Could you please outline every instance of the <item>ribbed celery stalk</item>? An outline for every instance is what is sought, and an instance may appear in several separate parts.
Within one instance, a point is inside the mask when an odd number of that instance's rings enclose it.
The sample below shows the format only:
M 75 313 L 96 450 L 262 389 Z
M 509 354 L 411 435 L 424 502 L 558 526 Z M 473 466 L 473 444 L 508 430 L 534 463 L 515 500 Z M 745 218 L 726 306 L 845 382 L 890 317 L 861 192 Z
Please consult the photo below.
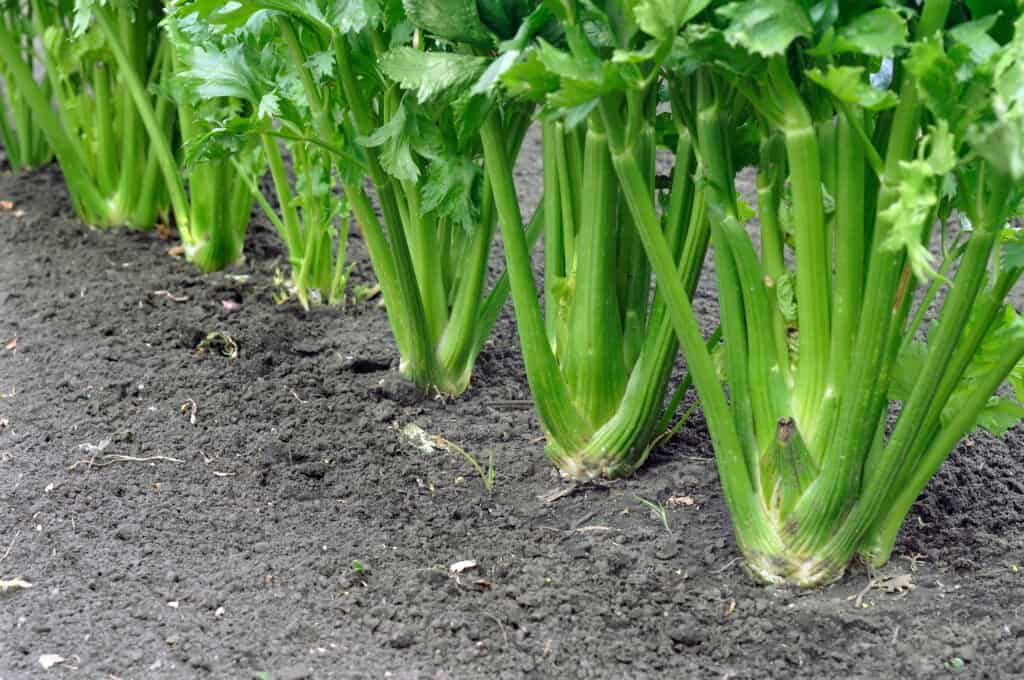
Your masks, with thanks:
M 16 78 L 8 76 L 8 69 L 4 68 L 5 60 L 0 60 L 0 137 L 11 169 L 17 172 L 42 165 L 53 157 L 44 132 L 34 118 L 30 104 L 20 92 Z M 0 21 L 3 25 L 7 36 L 13 38 L 20 55 L 20 62 L 24 64 L 30 73 L 34 71 L 37 61 L 35 54 L 31 12 L 31 7 L 23 7 L 20 3 L 4 5 L 0 10 Z
M 660 289 L 651 300 L 649 280 L 638 229 L 613 165 L 610 135 L 601 115 L 592 113 L 580 132 L 570 131 L 560 122 L 546 122 L 543 129 L 545 244 L 544 313 L 536 302 L 529 256 L 520 243 L 521 218 L 510 197 L 515 195 L 507 159 L 497 152 L 493 118 L 483 131 L 485 162 L 497 200 L 523 352 L 535 404 L 548 437 L 547 455 L 564 475 L 577 480 L 631 474 L 647 457 L 662 420 L 662 406 L 677 345 Z M 666 214 L 664 230 L 681 283 L 692 293 L 708 242 L 708 222 L 692 181 L 694 158 L 689 132 L 680 125 L 672 184 L 673 190 Z M 657 196 L 653 182 L 654 142 L 651 125 L 654 109 L 640 97 L 638 116 L 645 120 L 628 139 L 629 153 L 642 167 L 645 200 L 654 208 Z M 570 168 L 581 167 L 578 184 Z M 575 142 L 582 135 L 582 148 Z

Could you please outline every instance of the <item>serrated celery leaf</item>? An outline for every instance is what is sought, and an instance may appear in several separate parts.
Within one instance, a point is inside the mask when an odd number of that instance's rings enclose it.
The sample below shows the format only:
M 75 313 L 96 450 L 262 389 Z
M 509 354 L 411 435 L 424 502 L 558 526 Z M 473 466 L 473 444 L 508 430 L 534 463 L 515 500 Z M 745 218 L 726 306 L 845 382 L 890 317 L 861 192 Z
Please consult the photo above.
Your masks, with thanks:
M 728 4 L 718 9 L 718 14 L 731 21 L 725 31 L 725 37 L 730 44 L 739 45 L 751 52 L 766 57 L 782 54 L 792 42 L 801 37 L 809 37 L 814 29 L 802 4 L 794 0 L 747 0 Z
M 880 214 L 891 224 L 882 244 L 883 249 L 894 251 L 905 249 L 914 275 L 921 281 L 936 275 L 933 265 L 933 256 L 922 242 L 922 233 L 934 207 L 938 205 L 941 179 L 955 168 L 957 161 L 954 139 L 945 120 L 940 120 L 930 130 L 920 147 L 929 149 L 927 157 L 900 163 L 900 171 L 897 180 L 897 200 Z
M 556 109 L 591 108 L 597 98 L 605 94 L 620 90 L 626 86 L 621 72 L 625 65 L 602 61 L 589 55 L 582 56 L 561 50 L 542 40 L 537 54 L 540 61 L 549 72 L 559 77 L 559 87 L 548 95 L 548 103 Z
M 994 15 L 956 26 L 949 31 L 949 37 L 955 42 L 967 48 L 974 62 L 981 64 L 986 62 L 999 51 L 1000 46 L 989 34 L 999 17 Z
M 469 232 L 477 225 L 478 216 L 476 191 L 481 174 L 479 166 L 465 157 L 434 160 L 430 163 L 422 190 L 422 209 L 426 212 L 434 212 L 441 217 L 448 218 Z
M 490 94 L 501 80 L 502 76 L 514 66 L 519 58 L 521 51 L 517 49 L 513 49 L 501 55 L 492 61 L 470 90 L 470 94 L 474 95 L 481 94 Z
M 404 181 L 417 181 L 420 171 L 413 155 L 411 130 L 406 129 L 410 119 L 404 106 L 399 106 L 390 120 L 369 135 L 357 138 L 357 142 L 368 147 L 381 147 L 380 162 L 386 172 L 397 179 Z
M 558 88 L 560 80 L 558 75 L 549 71 L 540 58 L 538 50 L 534 49 L 527 52 L 526 57 L 508 68 L 501 76 L 501 81 L 510 95 L 535 102 L 543 101 L 549 94 Z
M 667 66 L 683 73 L 691 73 L 706 64 L 712 64 L 728 72 L 744 75 L 748 75 L 759 69 L 762 63 L 760 57 L 747 51 L 743 47 L 732 44 L 723 31 L 705 24 L 692 23 L 685 26 L 682 32 L 675 38 Z
M 979 414 L 975 425 L 995 436 L 1001 436 L 1014 427 L 1024 418 L 1024 406 L 1012 399 L 998 396 L 993 396 Z
M 182 78 L 193 83 L 196 92 L 201 98 L 235 97 L 257 104 L 262 100 L 265 89 L 248 62 L 244 50 L 240 45 L 222 51 L 214 48 L 195 47 L 188 55 L 188 69 L 180 74 Z
M 494 38 L 483 23 L 475 0 L 402 0 L 409 19 L 413 25 L 437 37 L 453 42 L 462 42 L 474 44 L 489 45 L 494 44 Z
M 941 39 L 934 37 L 914 44 L 907 58 L 902 61 L 907 70 L 915 79 L 918 91 L 927 107 L 939 118 L 947 120 L 954 119 L 959 103 L 961 87 L 956 78 L 958 66 L 944 51 Z
M 381 58 L 379 64 L 382 71 L 404 89 L 415 91 L 418 100 L 422 103 L 441 96 L 454 98 L 466 93 L 485 71 L 488 64 L 486 58 L 459 54 L 440 52 L 424 52 L 411 47 L 395 47 Z
M 822 56 L 852 53 L 878 57 L 892 57 L 898 49 L 907 46 L 907 22 L 895 10 L 888 8 L 877 8 L 857 16 L 848 23 L 837 28 L 830 28 L 810 53 Z
M 991 110 L 988 116 L 971 127 L 968 137 L 976 151 L 993 166 L 1016 181 L 1024 180 L 1024 17 L 1016 22 L 1014 39 L 993 57 Z
M 920 280 L 926 280 L 936 274 L 933 264 L 933 256 L 922 243 L 922 230 L 938 200 L 933 171 L 926 161 L 900 162 L 900 176 L 897 188 L 897 198 L 881 215 L 889 223 L 889 230 L 882 243 L 882 248 L 888 251 L 905 250 L 914 275 Z
M 1005 228 L 1002 233 L 1000 250 L 1002 267 L 1010 269 L 1024 269 L 1024 231 L 1016 228 Z
M 645 33 L 660 40 L 667 40 L 672 39 L 684 24 L 693 18 L 711 4 L 711 0 L 642 0 L 633 6 L 633 12 L 638 26 Z

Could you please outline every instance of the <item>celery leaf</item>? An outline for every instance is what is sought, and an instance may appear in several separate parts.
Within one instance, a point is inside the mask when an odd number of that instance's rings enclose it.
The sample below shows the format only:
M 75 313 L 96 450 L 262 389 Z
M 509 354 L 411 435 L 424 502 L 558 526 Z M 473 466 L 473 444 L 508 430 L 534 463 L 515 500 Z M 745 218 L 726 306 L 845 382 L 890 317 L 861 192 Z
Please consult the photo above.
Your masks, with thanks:
M 1014 427 L 1024 418 L 1024 406 L 1012 399 L 999 396 L 993 396 L 978 415 L 977 422 L 977 427 L 982 429 L 995 436 L 1001 436 Z
M 397 179 L 404 181 L 416 181 L 420 173 L 419 167 L 414 158 L 409 132 L 407 128 L 409 117 L 404 106 L 399 106 L 390 120 L 369 135 L 358 138 L 358 142 L 368 147 L 381 147 L 380 159 L 381 164 L 386 172 Z
M 424 52 L 411 47 L 395 47 L 380 59 L 379 66 L 386 76 L 399 84 L 403 89 L 415 91 L 418 100 L 422 103 L 440 96 L 454 98 L 466 92 L 486 70 L 488 64 L 486 58 L 443 52 Z
M 882 243 L 882 248 L 889 251 L 905 250 L 914 275 L 920 280 L 926 280 L 936 274 L 933 264 L 933 256 L 922 243 L 922 230 L 938 201 L 932 168 L 925 160 L 900 162 L 900 177 L 897 186 L 897 199 L 879 215 L 889 222 L 890 228 Z
M 878 111 L 895 106 L 898 101 L 896 94 L 890 90 L 881 90 L 871 86 L 864 76 L 865 69 L 861 67 L 829 65 L 826 71 L 815 69 L 807 70 L 807 76 L 843 103 L 855 105 L 870 111 Z
M 559 86 L 559 77 L 547 69 L 541 59 L 537 50 L 530 50 L 524 59 L 519 61 L 504 72 L 501 76 L 501 80 L 506 89 L 512 96 L 536 102 L 542 101 Z
M 965 370 L 957 386 L 943 410 L 942 417 L 943 422 L 949 422 L 966 408 L 967 402 L 976 395 L 976 384 L 1001 362 L 1010 343 L 1016 341 L 1024 331 L 1024 321 L 1011 306 L 1006 305 L 987 331 L 984 338 Z M 1024 406 L 1019 402 L 1024 396 L 1024 366 L 1018 365 L 1007 378 L 1015 390 L 1015 398 L 993 395 L 978 414 L 975 425 L 997 436 L 1015 426 L 1024 416 Z M 967 336 L 971 327 L 977 321 L 972 317 L 963 335 Z
M 482 23 L 476 0 L 402 0 L 410 22 L 417 27 L 447 41 L 484 45 L 493 45 L 494 37 Z
M 682 26 L 702 11 L 710 4 L 710 0 L 643 0 L 632 7 L 638 25 L 643 32 L 660 40 L 668 40 L 674 37 Z
M 893 9 L 879 8 L 860 15 L 842 27 L 828 30 L 811 53 L 822 56 L 850 53 L 862 54 L 875 57 L 891 57 L 900 49 L 907 46 L 907 26 L 903 18 Z
M 766 57 L 783 54 L 790 44 L 799 38 L 810 37 L 813 27 L 803 6 L 795 0 L 747 0 L 726 5 L 718 10 L 719 15 L 731 20 L 725 32 L 725 37 L 730 44 L 742 46 L 751 52 Z

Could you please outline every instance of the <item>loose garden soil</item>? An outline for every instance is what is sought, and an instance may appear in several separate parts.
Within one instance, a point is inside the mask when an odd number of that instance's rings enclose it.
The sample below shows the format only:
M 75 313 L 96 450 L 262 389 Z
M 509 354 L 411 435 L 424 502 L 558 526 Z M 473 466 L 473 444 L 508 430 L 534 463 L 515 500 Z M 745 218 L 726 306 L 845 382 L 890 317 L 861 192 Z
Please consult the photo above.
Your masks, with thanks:
M 245 262 L 224 273 L 200 276 L 155 232 L 93 231 L 74 219 L 58 173 L 50 167 L 21 177 L 0 176 L 0 577 L 32 584 L 0 593 L 0 678 L 633 678 L 1024 677 L 1024 430 L 999 440 L 975 435 L 962 443 L 913 509 L 890 565 L 875 575 L 855 565 L 841 582 L 813 593 L 758 585 L 743 572 L 720 491 L 706 428 L 698 415 L 630 480 L 576 487 L 561 481 L 546 461 L 508 308 L 480 359 L 469 391 L 459 399 L 422 398 L 394 376 L 397 359 L 384 313 L 373 300 L 305 312 L 293 301 L 275 304 L 275 270 L 285 259 L 265 221 L 255 220 Z M 372 273 L 358 234 L 350 236 L 355 283 L 372 284 Z M 448 440 L 485 464 L 492 453 L 496 473 L 493 493 Z M 537 167 L 520 167 L 524 204 L 536 199 Z M 705 277 L 697 308 L 710 320 L 712 283 Z M 455 573 L 450 566 L 468 559 L 477 565 Z M 664 524 L 644 501 L 664 507 Z M 410 424 L 429 435 L 409 441 Z

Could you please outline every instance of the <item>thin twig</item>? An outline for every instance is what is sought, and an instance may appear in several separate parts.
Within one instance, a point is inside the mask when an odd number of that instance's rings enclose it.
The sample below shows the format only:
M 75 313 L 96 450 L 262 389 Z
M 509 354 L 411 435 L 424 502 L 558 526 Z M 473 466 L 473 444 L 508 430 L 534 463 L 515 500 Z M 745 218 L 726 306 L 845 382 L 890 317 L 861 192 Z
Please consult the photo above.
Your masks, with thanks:
M 612 531 L 616 530 L 612 527 L 602 525 L 588 525 L 588 526 L 576 528 L 574 531 L 577 533 L 586 533 L 602 531 Z
M 920 563 L 928 560 L 927 555 L 920 553 L 916 553 L 909 555 L 900 555 L 901 559 L 909 560 L 911 572 L 916 572 L 919 564 Z
M 875 587 L 878 582 L 877 578 L 871 578 L 863 589 L 854 596 L 848 597 L 847 600 L 854 599 L 854 606 L 861 609 L 863 605 L 863 598 Z
M 165 290 L 158 290 L 151 293 L 154 296 L 164 297 L 174 302 L 181 303 L 187 302 L 190 299 L 188 295 L 175 295 L 169 291 Z
M 579 526 L 593 518 L 599 513 L 595 510 L 585 514 L 577 520 L 572 523 L 571 528 L 572 531 L 575 531 Z
M 16 541 L 21 534 L 21 530 L 17 530 L 4 553 L 0 558 L 0 564 L 8 557 L 11 552 Z
M 97 455 L 90 459 L 79 460 L 67 468 L 68 472 L 75 469 L 82 464 L 89 468 L 96 467 L 100 468 L 119 463 L 140 463 L 158 461 L 163 461 L 177 463 L 183 463 L 184 461 L 171 457 L 159 455 L 143 457 L 112 454 L 101 456 Z
M 740 558 L 737 557 L 732 559 L 728 562 L 722 567 L 712 572 L 712 573 L 716 574 L 720 574 L 725 572 L 737 562 Z

